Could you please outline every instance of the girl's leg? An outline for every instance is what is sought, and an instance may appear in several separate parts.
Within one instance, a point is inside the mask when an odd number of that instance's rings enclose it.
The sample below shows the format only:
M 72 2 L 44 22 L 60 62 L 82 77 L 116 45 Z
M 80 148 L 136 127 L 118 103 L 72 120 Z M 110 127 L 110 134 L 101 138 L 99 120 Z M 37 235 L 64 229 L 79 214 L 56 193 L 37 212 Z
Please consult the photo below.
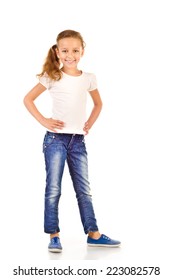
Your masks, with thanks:
M 74 189 L 76 193 L 76 196 L 78 203 L 81 219 L 83 225 L 84 231 L 86 234 L 90 234 L 96 238 L 100 237 L 93 207 L 92 201 L 92 197 L 90 192 L 90 188 L 88 178 L 88 165 L 87 154 L 85 145 L 84 140 L 84 136 L 80 135 L 74 135 L 68 147 L 67 154 L 67 161 L 70 173 L 73 183 Z
M 59 226 L 58 207 L 59 201 L 61 194 L 61 184 L 64 168 L 66 157 L 66 150 L 63 144 L 63 141 L 59 139 L 58 134 L 49 132 L 47 132 L 44 139 L 43 148 L 45 158 L 46 176 L 45 202 L 44 219 L 44 229 L 45 233 L 51 234 L 51 237 L 57 236 L 60 230 Z

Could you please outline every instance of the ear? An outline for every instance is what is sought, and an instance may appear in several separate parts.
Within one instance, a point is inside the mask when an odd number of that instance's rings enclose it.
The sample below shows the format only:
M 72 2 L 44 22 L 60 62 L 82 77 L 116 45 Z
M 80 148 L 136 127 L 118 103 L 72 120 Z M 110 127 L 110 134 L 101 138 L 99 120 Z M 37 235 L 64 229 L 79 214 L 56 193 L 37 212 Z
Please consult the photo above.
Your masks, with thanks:
M 84 54 L 84 47 L 82 50 L 81 56 L 85 55 Z
M 59 52 L 57 48 L 56 49 L 56 54 L 59 59 Z

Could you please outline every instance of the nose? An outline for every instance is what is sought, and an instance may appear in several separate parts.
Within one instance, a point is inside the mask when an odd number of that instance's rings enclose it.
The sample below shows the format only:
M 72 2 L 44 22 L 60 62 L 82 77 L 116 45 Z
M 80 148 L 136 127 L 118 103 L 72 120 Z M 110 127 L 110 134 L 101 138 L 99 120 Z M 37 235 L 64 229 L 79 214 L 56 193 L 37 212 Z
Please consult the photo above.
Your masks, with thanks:
M 67 55 L 68 58 L 72 58 L 73 57 L 73 53 L 72 52 L 68 52 Z

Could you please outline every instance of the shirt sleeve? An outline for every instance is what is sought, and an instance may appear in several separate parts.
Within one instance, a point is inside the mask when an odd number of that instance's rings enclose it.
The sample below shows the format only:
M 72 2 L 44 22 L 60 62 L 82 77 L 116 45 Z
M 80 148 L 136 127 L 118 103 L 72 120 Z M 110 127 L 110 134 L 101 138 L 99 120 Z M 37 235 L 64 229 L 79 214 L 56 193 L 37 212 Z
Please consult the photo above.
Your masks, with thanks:
M 51 80 L 47 74 L 45 73 L 43 76 L 39 77 L 39 82 L 49 90 L 51 86 Z
M 88 91 L 91 91 L 97 89 L 97 80 L 95 74 L 92 74 L 91 72 L 90 77 L 90 85 Z

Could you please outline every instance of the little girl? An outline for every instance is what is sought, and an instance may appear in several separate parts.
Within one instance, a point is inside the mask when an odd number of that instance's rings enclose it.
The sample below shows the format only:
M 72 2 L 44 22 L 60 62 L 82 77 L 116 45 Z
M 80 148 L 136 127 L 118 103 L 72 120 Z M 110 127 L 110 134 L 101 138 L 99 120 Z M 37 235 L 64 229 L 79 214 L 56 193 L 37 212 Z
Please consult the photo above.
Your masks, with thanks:
M 78 64 L 84 53 L 85 43 L 80 33 L 72 30 L 64 30 L 57 37 L 56 44 L 51 47 L 49 51 L 41 72 L 38 76 L 39 82 L 24 98 L 24 103 L 27 109 L 38 122 L 46 128 L 46 133 L 44 138 L 43 149 L 45 161 L 46 173 L 45 203 L 44 218 L 44 232 L 50 234 L 50 241 L 47 249 L 52 252 L 61 252 L 62 248 L 59 235 L 60 230 L 59 223 L 58 207 L 61 194 L 61 184 L 65 163 L 67 162 L 70 174 L 78 203 L 81 219 L 85 234 L 87 234 L 87 245 L 94 246 L 119 247 L 120 242 L 112 239 L 99 232 L 93 207 L 88 178 L 88 170 L 87 153 L 84 138 L 88 133 L 98 117 L 102 107 L 102 101 L 97 86 L 95 74 L 84 72 L 78 69 Z M 47 118 L 42 115 L 37 108 L 34 102 L 37 97 L 42 94 L 45 90 L 49 91 L 53 101 L 52 118 Z M 88 91 L 93 101 L 93 108 L 87 120 L 86 118 L 86 103 Z

